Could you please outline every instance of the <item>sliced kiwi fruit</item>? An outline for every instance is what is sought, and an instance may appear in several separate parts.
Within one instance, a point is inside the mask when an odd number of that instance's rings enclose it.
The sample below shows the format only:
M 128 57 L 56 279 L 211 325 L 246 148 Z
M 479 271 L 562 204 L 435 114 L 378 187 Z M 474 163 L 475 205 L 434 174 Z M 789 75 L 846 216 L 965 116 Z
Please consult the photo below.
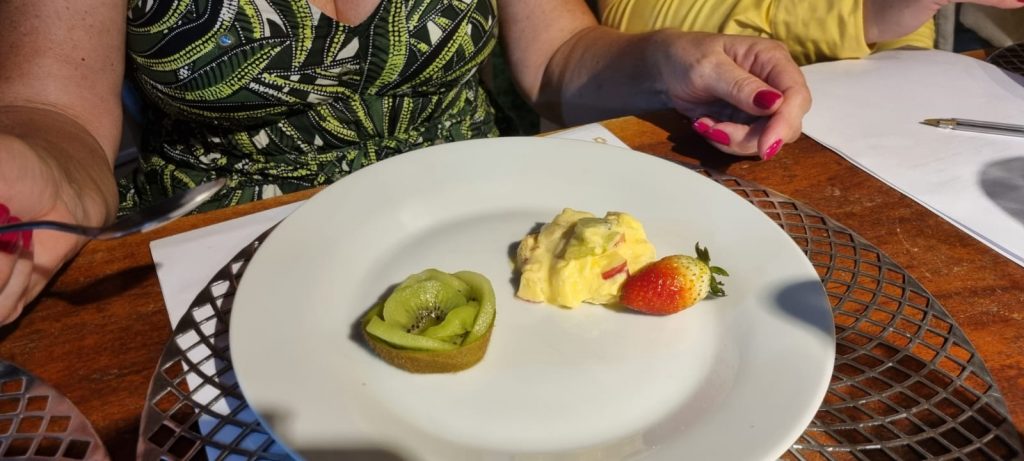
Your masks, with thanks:
M 398 285 L 386 299 L 372 307 L 362 320 L 363 336 L 374 351 L 387 362 L 408 371 L 423 373 L 453 372 L 468 368 L 479 362 L 485 353 L 496 314 L 494 291 L 489 280 L 480 274 L 468 270 L 450 274 L 434 269 L 428 269 L 408 277 Z
M 466 304 L 468 300 L 456 289 L 443 282 L 430 279 L 409 285 L 397 287 L 385 301 L 381 313 L 383 320 L 395 326 L 400 327 L 410 334 L 420 334 L 426 329 L 442 322 L 450 311 L 455 308 Z
M 479 303 L 475 301 L 471 301 L 465 304 L 450 310 L 441 322 L 422 331 L 423 336 L 449 342 L 455 344 L 461 344 L 465 338 L 467 333 L 472 329 L 479 311 Z
M 480 306 L 479 311 L 473 324 L 465 340 L 464 344 L 475 342 L 490 332 L 494 322 L 496 314 L 496 303 L 493 288 L 488 279 L 479 273 L 468 271 L 461 271 L 454 274 L 456 277 L 465 282 L 471 287 L 471 298 L 479 302 Z
M 436 269 L 430 268 L 416 274 L 411 275 L 400 283 L 397 288 L 414 284 L 427 280 L 436 280 L 456 289 L 462 296 L 468 296 L 471 287 L 465 282 L 453 275 Z

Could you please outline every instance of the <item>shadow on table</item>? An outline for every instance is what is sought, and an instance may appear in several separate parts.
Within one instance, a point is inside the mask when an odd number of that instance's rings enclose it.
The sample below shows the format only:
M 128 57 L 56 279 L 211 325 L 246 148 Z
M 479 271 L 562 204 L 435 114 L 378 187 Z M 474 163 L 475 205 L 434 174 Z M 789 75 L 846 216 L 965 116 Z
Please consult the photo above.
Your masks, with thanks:
M 27 305 L 23 310 L 21 314 L 9 323 L 4 325 L 0 326 L 0 341 L 5 340 L 8 336 L 17 331 L 22 321 L 28 314 L 34 310 L 37 303 L 34 302 Z
M 153 272 L 152 266 L 138 266 L 123 269 L 77 286 L 71 286 L 67 283 L 59 284 L 48 289 L 49 295 L 74 306 L 82 306 L 101 302 L 132 290 L 147 281 Z
M 118 272 L 107 275 L 96 281 L 79 286 L 55 285 L 51 282 L 45 290 L 52 297 L 67 303 L 75 307 L 84 307 L 98 303 L 123 293 L 144 283 L 153 270 L 149 267 L 140 266 L 122 270 Z M 26 316 L 33 311 L 38 303 L 38 299 L 25 306 L 22 314 L 8 324 L 0 326 L 0 341 L 16 330 Z M 62 268 L 52 280 L 57 280 L 66 268 Z
M 1002 209 L 1019 222 L 1024 224 L 1024 157 L 1013 157 L 985 165 L 980 175 L 979 181 L 981 187 L 987 196 Z
M 667 140 L 673 144 L 672 151 L 695 159 L 700 166 L 719 171 L 726 171 L 729 166 L 735 163 L 750 160 L 750 158 L 724 154 L 709 143 L 692 129 L 690 125 L 691 121 L 686 117 L 674 111 L 660 111 L 638 115 L 637 117 L 662 129 L 669 133 Z

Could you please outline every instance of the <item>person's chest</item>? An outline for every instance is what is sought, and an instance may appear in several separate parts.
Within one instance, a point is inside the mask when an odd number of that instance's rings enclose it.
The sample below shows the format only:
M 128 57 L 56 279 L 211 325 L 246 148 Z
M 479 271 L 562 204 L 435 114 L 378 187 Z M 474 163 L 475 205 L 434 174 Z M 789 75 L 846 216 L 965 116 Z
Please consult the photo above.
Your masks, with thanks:
M 382 0 L 308 0 L 311 5 L 340 23 L 352 26 L 360 24 L 364 22 L 376 11 Z
M 497 35 L 496 0 L 149 0 L 137 2 L 129 12 L 128 49 L 134 76 L 149 96 L 203 119 L 218 118 L 221 112 L 258 118 L 280 111 L 282 107 L 314 104 L 340 99 L 354 100 L 362 95 L 392 96 L 443 91 L 468 77 L 494 44 Z M 352 6 L 352 13 L 342 23 L 319 8 L 319 2 L 331 11 Z

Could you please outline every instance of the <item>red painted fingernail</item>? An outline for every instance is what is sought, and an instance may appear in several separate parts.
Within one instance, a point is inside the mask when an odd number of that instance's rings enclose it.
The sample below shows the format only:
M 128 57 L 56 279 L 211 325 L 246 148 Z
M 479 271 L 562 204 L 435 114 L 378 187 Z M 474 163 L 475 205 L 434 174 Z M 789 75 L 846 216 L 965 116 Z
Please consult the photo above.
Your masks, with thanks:
M 692 128 L 699 134 L 704 134 L 710 129 L 710 125 L 698 119 L 693 123 Z
M 15 244 L 17 240 L 18 233 L 14 232 L 9 233 L 0 233 L 0 252 L 12 254 L 17 250 Z M 9 208 L 2 204 L 0 204 L 0 225 L 8 224 L 10 215 Z
M 722 145 L 729 146 L 731 142 L 729 135 L 725 132 L 719 129 L 712 128 L 706 132 L 701 134 L 706 138 L 714 142 Z
M 756 93 L 753 102 L 756 107 L 765 110 L 771 109 L 782 96 L 782 94 L 773 90 L 764 89 Z
M 11 254 L 15 253 L 18 248 L 19 241 L 21 238 L 22 232 L 8 232 L 6 233 L 0 233 L 0 251 Z M 16 224 L 22 221 L 16 217 L 11 216 L 2 224 Z M 1 212 L 6 210 L 0 210 Z
M 771 159 L 778 153 L 781 148 L 782 144 L 782 140 L 778 139 L 771 144 L 765 151 L 762 157 L 766 161 Z
M 33 238 L 33 230 L 26 230 L 21 233 L 21 241 L 22 247 L 26 249 L 30 249 Z

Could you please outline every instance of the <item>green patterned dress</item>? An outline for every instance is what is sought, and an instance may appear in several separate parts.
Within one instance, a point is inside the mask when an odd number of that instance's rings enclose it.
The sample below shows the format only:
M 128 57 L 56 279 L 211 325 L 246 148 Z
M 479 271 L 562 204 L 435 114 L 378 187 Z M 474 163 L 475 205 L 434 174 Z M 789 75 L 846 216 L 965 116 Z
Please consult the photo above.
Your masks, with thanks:
M 337 22 L 303 0 L 134 0 L 129 9 L 128 50 L 129 73 L 149 104 L 138 170 L 120 183 L 122 214 L 216 177 L 228 177 L 229 185 L 205 205 L 204 210 L 227 206 L 330 183 L 362 167 L 397 154 L 438 143 L 497 135 L 493 113 L 476 71 L 494 45 L 497 32 L 495 0 L 384 0 L 364 23 L 352 26 Z

